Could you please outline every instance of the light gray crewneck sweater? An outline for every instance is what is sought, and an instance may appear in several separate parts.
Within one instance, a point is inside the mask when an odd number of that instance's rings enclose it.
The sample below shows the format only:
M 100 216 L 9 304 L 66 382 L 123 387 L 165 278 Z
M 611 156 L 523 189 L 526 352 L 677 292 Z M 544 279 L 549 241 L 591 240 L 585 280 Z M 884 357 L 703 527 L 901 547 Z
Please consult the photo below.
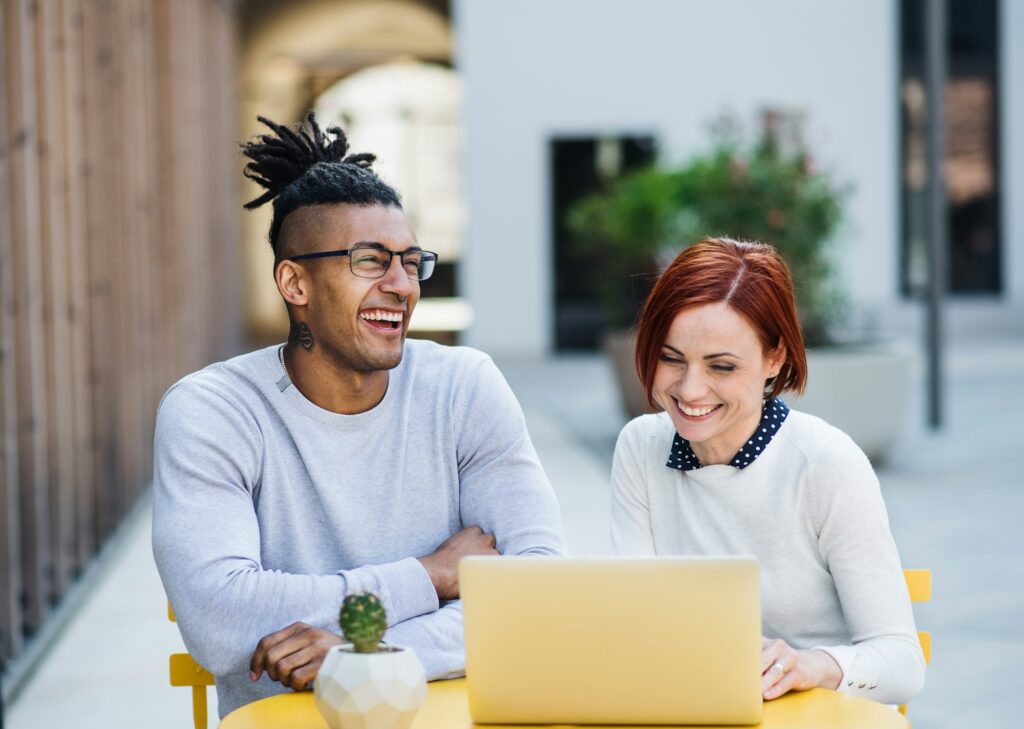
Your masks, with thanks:
M 501 554 L 563 554 L 565 546 L 557 502 L 528 436 L 518 402 L 490 358 L 475 350 L 408 340 L 401 365 L 391 371 L 386 396 L 374 409 L 357 415 L 341 415 L 317 407 L 290 384 L 274 346 L 210 366 L 181 380 L 166 393 L 158 412 L 155 445 L 153 544 L 157 565 L 189 652 L 216 677 L 221 716 L 245 703 L 286 690 L 265 676 L 255 684 L 248 677 L 249 659 L 259 639 L 298 620 L 337 632 L 337 612 L 346 593 L 370 590 L 380 595 L 389 619 L 386 641 L 411 647 L 423 661 L 430 679 L 460 674 L 464 666 L 461 609 L 457 600 L 440 606 L 429 577 L 418 560 L 463 526 L 478 525 L 495 535 Z
M 642 416 L 628 423 L 619 436 L 612 467 L 612 541 L 618 552 L 629 554 L 749 554 L 760 561 L 763 632 L 767 637 L 783 639 L 797 649 L 821 648 L 831 654 L 845 674 L 838 689 L 886 703 L 904 703 L 919 691 L 924 681 L 925 667 L 901 566 L 877 479 L 866 457 L 846 434 L 812 415 L 792 411 L 759 456 L 742 470 L 729 465 L 712 465 L 683 472 L 665 465 L 676 431 L 666 412 Z

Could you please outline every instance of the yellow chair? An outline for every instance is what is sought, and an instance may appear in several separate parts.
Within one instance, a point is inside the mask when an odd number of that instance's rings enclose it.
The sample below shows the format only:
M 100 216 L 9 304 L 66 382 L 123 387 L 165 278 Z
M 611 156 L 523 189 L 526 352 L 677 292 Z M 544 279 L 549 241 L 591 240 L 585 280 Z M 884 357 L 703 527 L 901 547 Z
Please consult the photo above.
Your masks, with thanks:
M 171 686 L 188 686 L 192 688 L 192 704 L 194 725 L 195 729 L 207 729 L 208 723 L 207 687 L 214 685 L 214 676 L 201 666 L 187 653 L 170 654 L 169 667 L 170 682 Z M 177 622 L 172 607 L 168 601 L 168 617 L 171 622 Z
M 932 575 L 929 569 L 904 569 L 903 571 L 912 603 L 930 601 L 932 596 Z M 919 640 L 926 663 L 930 663 L 931 657 L 931 633 L 922 631 L 918 633 Z M 907 715 L 907 705 L 903 704 L 898 708 L 903 715 Z

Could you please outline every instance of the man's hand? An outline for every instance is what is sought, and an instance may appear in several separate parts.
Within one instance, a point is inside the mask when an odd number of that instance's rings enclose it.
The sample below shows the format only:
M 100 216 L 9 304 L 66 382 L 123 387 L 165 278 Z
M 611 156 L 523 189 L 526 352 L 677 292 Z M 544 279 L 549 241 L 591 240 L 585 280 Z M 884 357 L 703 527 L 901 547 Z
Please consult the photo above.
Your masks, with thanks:
M 769 700 L 777 698 L 792 690 L 800 691 L 816 687 L 836 689 L 842 677 L 842 671 L 830 654 L 820 650 L 795 650 L 784 641 L 762 638 L 762 691 L 764 699 Z
M 250 662 L 250 680 L 257 681 L 265 669 L 270 678 L 289 688 L 300 690 L 307 688 L 315 677 L 328 650 L 332 647 L 342 643 L 342 639 L 333 633 L 297 622 L 260 640 Z
M 471 526 L 463 529 L 444 541 L 432 554 L 418 558 L 428 572 L 440 601 L 457 599 L 459 595 L 458 573 L 457 568 L 459 560 L 466 556 L 477 555 L 497 555 L 495 535 L 484 533 L 480 526 Z

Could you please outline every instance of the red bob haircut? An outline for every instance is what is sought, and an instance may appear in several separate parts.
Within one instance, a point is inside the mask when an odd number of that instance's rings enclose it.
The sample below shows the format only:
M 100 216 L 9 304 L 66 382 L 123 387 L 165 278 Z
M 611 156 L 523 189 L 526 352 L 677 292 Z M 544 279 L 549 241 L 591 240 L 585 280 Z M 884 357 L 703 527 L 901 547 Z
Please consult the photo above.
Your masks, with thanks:
M 774 350 L 780 342 L 786 347 L 786 359 L 774 381 L 766 386 L 766 397 L 774 397 L 786 391 L 802 392 L 806 383 L 807 372 L 806 355 L 795 302 L 791 274 L 783 258 L 773 247 L 762 243 L 736 241 L 728 238 L 705 238 L 680 253 L 659 278 L 643 307 L 638 321 L 635 363 L 645 393 L 652 408 L 659 409 L 652 396 L 653 381 L 660 354 L 672 322 L 681 311 L 691 307 L 724 302 L 747 320 L 756 332 L 765 352 Z

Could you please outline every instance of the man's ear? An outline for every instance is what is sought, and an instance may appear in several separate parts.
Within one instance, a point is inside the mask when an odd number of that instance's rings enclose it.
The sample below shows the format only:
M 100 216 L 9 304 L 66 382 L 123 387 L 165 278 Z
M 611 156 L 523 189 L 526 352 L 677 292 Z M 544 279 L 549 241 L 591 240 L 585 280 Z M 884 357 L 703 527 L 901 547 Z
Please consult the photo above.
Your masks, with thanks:
M 275 281 L 280 294 L 287 304 L 294 306 L 304 306 L 308 304 L 308 297 L 309 281 L 307 273 L 302 266 L 292 261 L 285 260 L 278 263 L 275 273 Z

